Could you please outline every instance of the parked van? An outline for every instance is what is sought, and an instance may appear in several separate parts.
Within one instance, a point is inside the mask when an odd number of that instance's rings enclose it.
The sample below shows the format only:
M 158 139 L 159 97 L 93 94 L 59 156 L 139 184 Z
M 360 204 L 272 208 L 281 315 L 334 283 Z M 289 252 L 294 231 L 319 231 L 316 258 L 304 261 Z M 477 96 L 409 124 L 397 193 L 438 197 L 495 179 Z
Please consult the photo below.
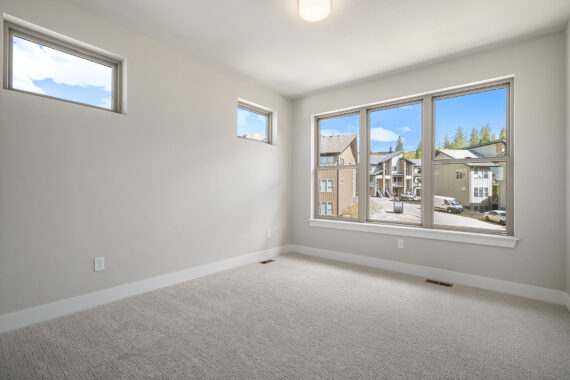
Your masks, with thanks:
M 437 210 L 444 211 L 450 213 L 463 213 L 463 207 L 459 201 L 454 198 L 450 197 L 438 196 L 434 196 L 434 209 Z

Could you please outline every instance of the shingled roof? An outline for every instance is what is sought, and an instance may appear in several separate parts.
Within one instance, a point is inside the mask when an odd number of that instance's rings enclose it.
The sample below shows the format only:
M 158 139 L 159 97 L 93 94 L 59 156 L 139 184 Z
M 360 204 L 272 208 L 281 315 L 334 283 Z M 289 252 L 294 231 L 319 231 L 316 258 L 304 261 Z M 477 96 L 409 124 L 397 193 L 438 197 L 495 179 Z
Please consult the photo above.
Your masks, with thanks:
M 321 136 L 320 147 L 320 152 L 326 154 L 338 154 L 344 152 L 347 148 L 357 137 L 355 134 L 348 134 L 346 135 L 325 136 Z

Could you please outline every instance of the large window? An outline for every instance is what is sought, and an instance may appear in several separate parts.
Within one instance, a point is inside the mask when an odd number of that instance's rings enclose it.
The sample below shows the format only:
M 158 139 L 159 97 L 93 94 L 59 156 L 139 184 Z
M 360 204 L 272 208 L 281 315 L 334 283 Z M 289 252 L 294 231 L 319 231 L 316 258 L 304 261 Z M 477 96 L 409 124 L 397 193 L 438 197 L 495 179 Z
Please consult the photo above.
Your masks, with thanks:
M 359 108 L 339 114 L 329 114 L 316 118 L 317 134 L 315 183 L 330 178 L 336 180 L 332 194 L 326 195 L 327 185 L 317 185 L 315 204 L 328 201 L 333 203 L 333 219 L 348 218 L 361 222 L 405 225 L 494 234 L 513 235 L 513 157 L 511 144 L 512 124 L 512 78 L 446 91 L 439 91 L 416 97 Z M 349 174 L 356 185 L 337 186 L 341 177 Z M 367 178 L 359 182 L 358 173 L 367 173 Z M 368 186 L 365 198 L 359 191 L 364 186 Z M 361 139 L 367 143 L 359 150 Z M 354 155 L 349 159 L 346 149 Z M 359 199 L 367 204 L 358 205 Z
M 238 102 L 237 115 L 237 137 L 263 142 L 271 144 L 272 140 L 272 112 L 268 111 L 256 106 L 241 101 Z
M 95 107 L 117 112 L 121 112 L 121 62 L 93 51 L 54 38 L 17 25 L 5 22 L 5 50 L 4 87 L 8 89 Z

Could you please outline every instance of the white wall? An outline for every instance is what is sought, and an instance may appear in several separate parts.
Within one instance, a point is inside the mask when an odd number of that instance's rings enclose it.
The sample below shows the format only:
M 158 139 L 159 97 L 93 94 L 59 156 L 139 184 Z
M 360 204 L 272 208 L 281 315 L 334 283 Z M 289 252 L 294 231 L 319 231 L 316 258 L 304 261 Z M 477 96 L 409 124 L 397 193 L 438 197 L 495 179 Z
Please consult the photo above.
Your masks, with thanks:
M 293 162 L 294 188 L 293 241 L 297 244 L 439 268 L 555 289 L 565 289 L 565 182 L 566 162 L 565 125 L 566 121 L 565 90 L 565 45 L 563 32 L 549 35 L 442 62 L 414 70 L 318 93 L 294 102 Z M 309 226 L 311 173 L 310 167 L 311 115 L 334 110 L 510 75 L 515 75 L 515 189 L 515 233 L 520 239 L 515 249 L 509 249 L 409 238 L 405 238 L 405 250 L 396 249 L 396 236 L 327 229 Z M 549 156 L 545 162 L 543 155 Z
M 0 314 L 276 246 L 288 243 L 290 152 L 291 102 L 234 74 L 211 65 L 173 48 L 88 12 L 69 2 L 53 0 L 0 0 L 0 11 L 125 57 L 128 62 L 128 115 L 122 115 L 1 89 L 0 97 Z M 239 96 L 278 111 L 278 144 L 274 146 L 236 139 L 236 101 Z M 107 269 L 94 274 L 92 259 L 97 256 L 105 256 Z M 267 228 L 272 228 L 272 238 L 265 237 Z

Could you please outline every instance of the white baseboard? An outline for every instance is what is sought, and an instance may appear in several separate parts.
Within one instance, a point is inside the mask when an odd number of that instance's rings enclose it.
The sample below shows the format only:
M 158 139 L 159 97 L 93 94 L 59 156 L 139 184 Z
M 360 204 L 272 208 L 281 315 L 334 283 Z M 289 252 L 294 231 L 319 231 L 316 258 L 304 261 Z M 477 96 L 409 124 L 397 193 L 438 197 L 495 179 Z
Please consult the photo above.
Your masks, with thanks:
M 518 296 L 567 306 L 570 310 L 568 295 L 563 291 L 484 277 L 463 273 L 423 266 L 364 256 L 304 246 L 296 245 L 289 245 L 284 247 L 287 252 L 294 252 L 305 255 L 381 269 L 421 277 L 499 292 Z
M 286 251 L 282 246 L 273 248 L 244 255 L 167 274 L 130 283 L 98 291 L 61 300 L 6 314 L 0 315 L 0 333 L 12 330 L 72 313 L 128 297 L 173 285 L 190 280 L 248 264 L 257 262 L 277 256 Z

